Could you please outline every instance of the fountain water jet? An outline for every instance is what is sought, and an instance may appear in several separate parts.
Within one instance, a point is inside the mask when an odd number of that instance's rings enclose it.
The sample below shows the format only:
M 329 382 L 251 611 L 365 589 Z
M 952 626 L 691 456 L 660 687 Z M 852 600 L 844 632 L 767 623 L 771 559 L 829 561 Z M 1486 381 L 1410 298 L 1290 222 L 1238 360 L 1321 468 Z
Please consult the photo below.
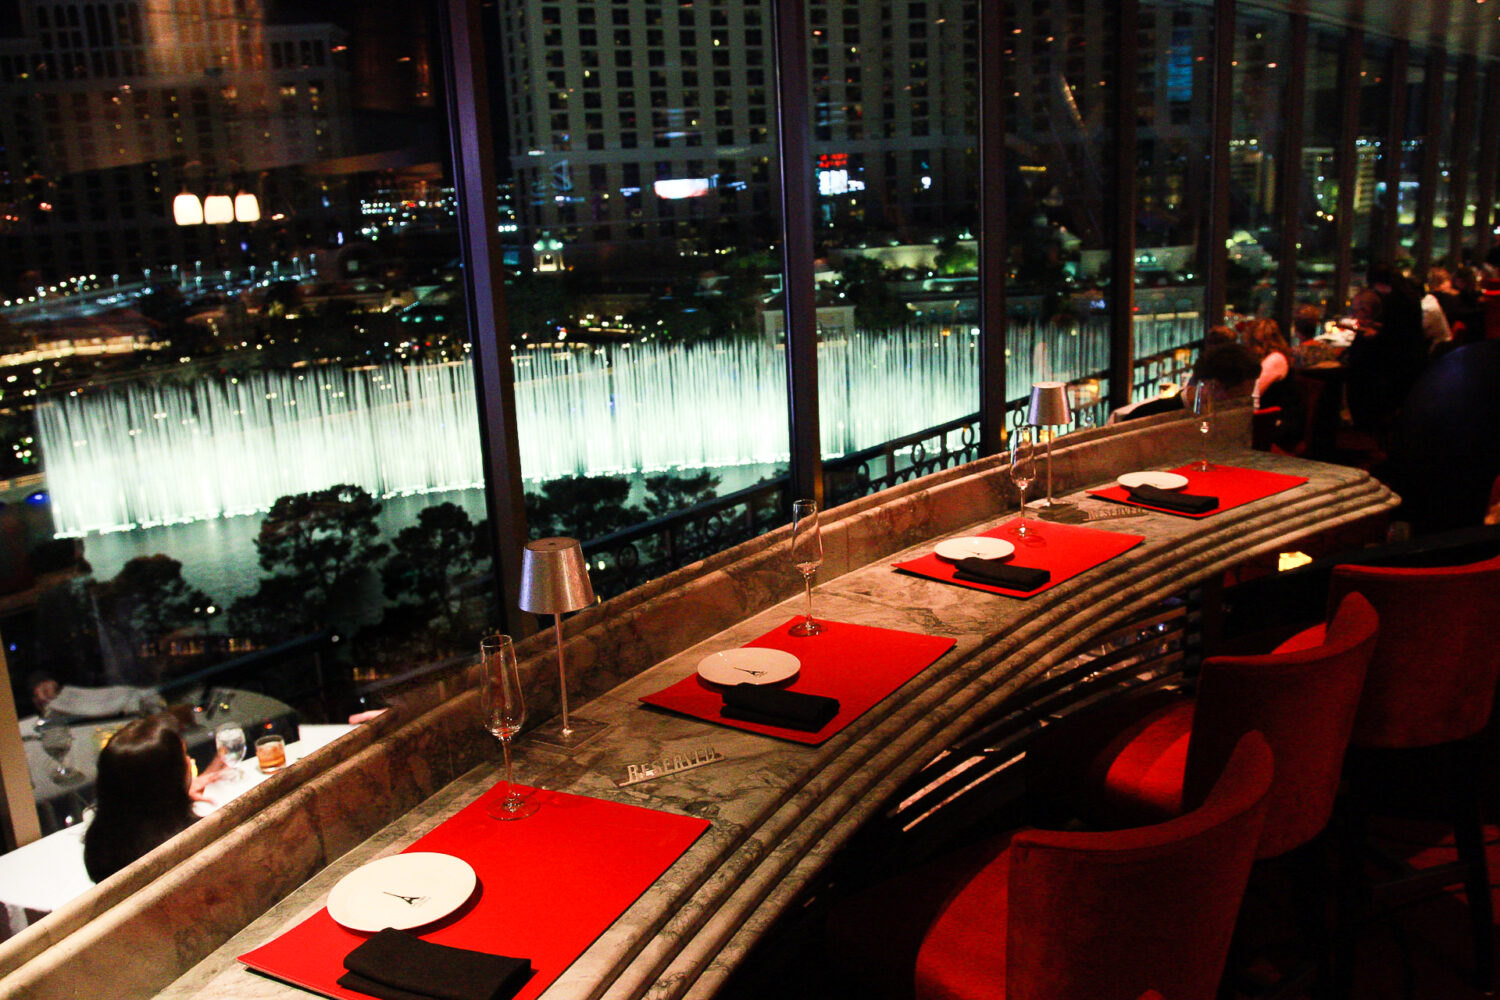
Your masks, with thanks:
M 232 379 L 201 380 L 184 387 L 138 384 L 53 401 L 38 409 L 38 427 L 56 531 L 60 536 L 145 527 L 267 510 L 278 497 L 351 482 L 380 497 L 479 486 L 483 477 L 472 368 L 466 361 L 447 364 L 264 372 Z M 527 350 L 514 353 L 522 469 L 529 480 L 786 461 L 785 348 L 776 342 L 722 339 L 678 346 L 646 342 L 580 350 Z M 823 455 L 834 457 L 970 414 L 977 409 L 977 332 L 965 324 L 928 324 L 886 333 L 859 332 L 820 344 L 818 355 Z M 1072 380 L 1106 368 L 1108 336 L 1100 323 L 1011 325 L 1007 398 L 1021 398 L 1037 376 Z M 1186 326 L 1176 334 L 1184 344 L 1201 334 Z

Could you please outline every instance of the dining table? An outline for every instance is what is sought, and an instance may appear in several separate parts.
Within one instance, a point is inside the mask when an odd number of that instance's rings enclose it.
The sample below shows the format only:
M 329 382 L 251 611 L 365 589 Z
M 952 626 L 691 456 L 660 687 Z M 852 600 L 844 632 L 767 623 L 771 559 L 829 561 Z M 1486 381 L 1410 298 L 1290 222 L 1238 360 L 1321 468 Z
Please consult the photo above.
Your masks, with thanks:
M 850 567 L 815 588 L 816 615 L 839 645 L 792 639 L 785 634 L 804 608 L 801 593 L 751 613 L 659 661 L 575 710 L 606 725 L 603 735 L 565 754 L 522 735 L 514 744 L 517 781 L 542 796 L 539 813 L 513 823 L 567 823 L 573 795 L 704 823 L 679 852 L 661 859 L 660 873 L 619 901 L 619 912 L 572 936 L 584 943 L 565 961 L 550 957 L 539 995 L 543 1000 L 714 997 L 780 919 L 794 913 L 830 863 L 864 826 L 891 808 L 890 797 L 988 721 L 1022 704 L 1102 639 L 1165 600 L 1221 578 L 1248 559 L 1270 556 L 1338 527 L 1385 517 L 1398 500 L 1364 471 L 1250 451 L 1235 451 L 1217 460 L 1300 480 L 1275 492 L 1200 518 L 1126 506 L 1078 490 L 1069 527 L 1099 533 L 1119 543 L 1097 549 L 1098 558 L 1033 594 L 1005 593 L 897 569 L 933 553 L 935 542 L 1007 530 L 1014 507 L 979 509 L 971 521 L 862 561 L 853 552 L 900 517 L 891 507 L 871 507 L 867 523 L 824 535 L 829 553 L 838 553 Z M 311 974 L 300 982 L 283 962 L 298 934 L 341 952 L 357 940 L 328 930 L 330 894 L 370 863 L 426 844 L 452 844 L 443 833 L 501 792 L 498 745 L 488 758 L 370 834 L 154 994 L 163 1000 L 296 1000 L 314 993 L 346 996 Z M 805 667 L 788 689 L 843 699 L 884 659 L 908 658 L 856 711 L 811 741 L 718 717 L 698 665 L 719 652 L 766 644 L 795 651 L 807 641 Z M 530 872 L 592 864 L 592 854 L 516 854 L 512 863 Z M 460 927 L 505 888 L 482 880 L 470 909 L 432 933 L 438 937 Z M 526 930 L 488 936 L 487 950 L 524 955 Z M 544 887 L 509 900 L 522 914 L 551 912 Z M 1047 566 L 1048 533 L 1058 525 L 1032 519 L 1038 531 L 1026 560 Z M 455 695 L 442 711 L 454 726 L 478 728 L 474 713 Z M 927 489 L 920 503 L 959 502 L 958 490 Z M 1135 468 L 1150 467 L 1149 451 L 1128 455 Z M 473 836 L 508 836 L 480 823 Z M 283 956 L 257 972 L 257 956 Z M 690 695 L 685 702 L 663 696 L 678 687 Z M 631 850 L 630 843 L 595 845 L 598 850 Z M 1113 482 L 1098 475 L 1088 485 L 1095 489 Z
M 83 865 L 83 839 L 92 819 L 92 809 L 87 806 L 76 820 L 32 842 L 0 856 L 0 905 L 3 909 L 5 925 L 0 928 L 0 939 L 13 934 L 88 891 L 94 885 Z M 194 801 L 194 812 L 200 817 L 207 816 L 263 782 L 270 776 L 260 769 L 253 755 L 237 763 L 226 776 L 205 786 L 205 801 Z M 287 762 L 294 763 L 339 738 L 354 727 L 343 724 L 311 724 L 299 726 L 298 738 L 287 745 Z
M 92 803 L 98 756 L 109 737 L 137 715 L 106 710 L 95 717 L 58 713 L 48 717 L 67 729 L 69 746 L 58 762 L 45 751 L 37 715 L 19 719 L 19 727 L 30 773 L 42 833 L 53 834 L 77 824 Z M 198 693 L 182 704 L 180 713 L 193 720 L 182 732 L 189 752 L 202 767 L 214 757 L 214 728 L 233 722 L 250 734 L 256 731 L 290 732 L 296 726 L 296 713 L 286 703 L 262 693 L 239 689 L 214 687 Z M 60 704 L 74 704 L 72 698 Z M 157 707 L 167 708 L 157 700 Z

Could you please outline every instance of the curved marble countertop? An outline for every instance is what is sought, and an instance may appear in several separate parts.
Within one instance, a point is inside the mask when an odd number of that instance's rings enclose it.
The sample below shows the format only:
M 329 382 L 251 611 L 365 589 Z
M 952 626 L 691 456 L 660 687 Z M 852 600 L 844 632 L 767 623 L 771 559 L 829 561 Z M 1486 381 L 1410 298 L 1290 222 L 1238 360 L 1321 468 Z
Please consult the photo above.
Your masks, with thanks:
M 546 991 L 548 999 L 709 997 L 822 866 L 904 781 L 981 719 L 1096 639 L 1166 596 L 1204 582 L 1248 558 L 1284 550 L 1309 535 L 1388 512 L 1398 499 L 1363 471 L 1246 451 L 1226 457 L 1235 464 L 1309 476 L 1303 486 L 1200 521 L 1161 514 L 1096 522 L 1095 528 L 1145 535 L 1143 545 L 1025 602 L 893 572 L 890 563 L 924 552 L 931 541 L 869 563 L 816 588 L 818 617 L 952 637 L 957 647 L 820 747 L 801 746 L 647 708 L 637 698 L 691 674 L 702 655 L 752 639 L 798 613 L 801 597 L 768 608 L 649 668 L 578 710 L 578 714 L 613 724 L 598 740 L 567 758 L 524 740 L 517 747 L 518 781 L 711 819 L 710 830 Z M 158 994 L 163 1000 L 288 1000 L 308 993 L 245 971 L 234 959 L 319 909 L 338 878 L 376 857 L 395 852 L 451 815 L 498 779 L 496 761 L 473 769 L 338 859 Z M 729 759 L 621 789 L 626 765 L 713 745 Z M 965 533 L 984 529 L 1014 515 L 1011 511 L 976 521 Z M 903 516 L 879 505 L 854 516 L 878 519 Z M 833 533 L 829 545 L 845 544 L 849 534 Z M 1078 496 L 1085 508 L 1105 502 Z

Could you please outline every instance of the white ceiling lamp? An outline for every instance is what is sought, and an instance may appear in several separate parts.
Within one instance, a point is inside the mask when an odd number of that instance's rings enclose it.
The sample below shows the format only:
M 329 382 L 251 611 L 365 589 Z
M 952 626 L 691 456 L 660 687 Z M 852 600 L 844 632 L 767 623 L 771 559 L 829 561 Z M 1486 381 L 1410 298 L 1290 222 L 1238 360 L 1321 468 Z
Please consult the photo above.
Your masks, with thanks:
M 176 196 L 173 203 L 173 216 L 177 225 L 182 226 L 200 225 L 204 223 L 204 207 L 198 196 L 185 191 Z
M 234 197 L 234 220 L 243 223 L 252 223 L 258 221 L 261 215 L 257 197 L 252 193 L 241 191 Z
M 204 199 L 203 219 L 205 223 L 212 225 L 228 223 L 234 221 L 235 216 L 233 199 L 227 195 L 210 195 Z

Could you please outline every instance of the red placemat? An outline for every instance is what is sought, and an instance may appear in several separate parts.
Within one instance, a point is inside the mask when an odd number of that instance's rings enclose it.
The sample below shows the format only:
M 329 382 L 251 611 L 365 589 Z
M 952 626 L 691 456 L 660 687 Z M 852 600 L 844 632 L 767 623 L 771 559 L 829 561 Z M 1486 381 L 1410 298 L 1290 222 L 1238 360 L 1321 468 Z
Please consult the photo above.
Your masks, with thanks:
M 1307 477 L 1215 464 L 1208 470 L 1198 470 L 1192 464 L 1169 471 L 1186 476 L 1188 483 L 1181 493 L 1219 497 L 1219 506 L 1199 514 L 1168 510 L 1134 500 L 1123 487 L 1115 486 L 1087 491 L 1092 495 L 1142 508 L 1185 517 L 1202 518 L 1287 490 L 1307 482 Z
M 462 858 L 474 868 L 480 881 L 476 896 L 453 916 L 415 932 L 429 942 L 530 959 L 536 972 L 516 996 L 521 1000 L 539 995 L 710 826 L 706 820 L 558 792 L 537 790 L 538 812 L 518 821 L 497 821 L 484 814 L 484 804 L 502 793 L 503 781 L 405 850 L 442 852 Z M 324 909 L 265 945 L 239 957 L 246 966 L 306 989 L 344 1000 L 370 1000 L 366 995 L 337 986 L 345 956 L 369 937 L 343 929 Z
M 1109 560 L 1142 542 L 1143 536 L 1059 523 L 1027 517 L 1028 532 L 1034 532 L 1029 541 L 1016 533 L 1019 517 L 982 533 L 982 537 L 1001 538 L 1017 546 L 1015 554 L 1007 561 L 1007 565 L 1048 570 L 1051 575 L 1049 582 L 1031 591 L 1020 591 L 987 584 L 956 579 L 957 565 L 932 553 L 893 565 L 899 571 L 965 587 L 1020 598 L 1029 598 Z
M 952 648 L 956 640 L 903 631 L 818 619 L 825 631 L 809 638 L 787 635 L 789 627 L 804 619 L 798 616 L 744 645 L 782 650 L 797 656 L 802 664 L 798 675 L 785 689 L 837 698 L 841 707 L 836 717 L 814 733 L 721 717 L 722 686 L 709 683 L 695 673 L 662 690 L 641 698 L 642 702 L 719 724 L 812 745 L 821 744 Z

